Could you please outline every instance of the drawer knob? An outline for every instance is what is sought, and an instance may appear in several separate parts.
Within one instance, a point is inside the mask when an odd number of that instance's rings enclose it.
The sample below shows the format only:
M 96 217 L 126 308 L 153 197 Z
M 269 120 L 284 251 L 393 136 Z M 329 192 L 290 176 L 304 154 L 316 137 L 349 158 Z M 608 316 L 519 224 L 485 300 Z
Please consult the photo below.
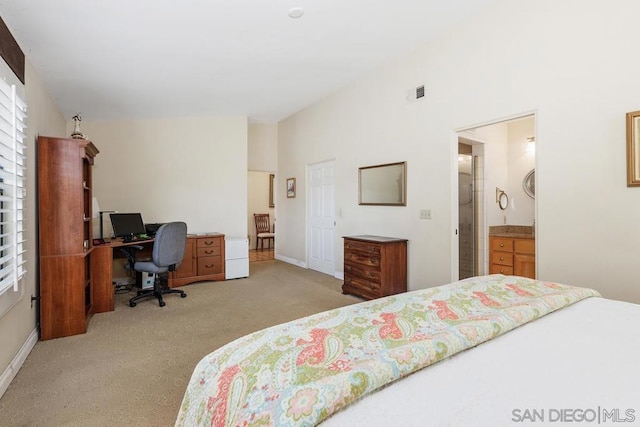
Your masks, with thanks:
M 208 265 L 210 264 L 205 264 L 205 267 L 208 268 L 212 268 L 216 265 L 214 264 L 212 264 Z
M 205 252 L 204 250 L 205 254 L 211 254 L 215 251 L 211 250 L 205 250 Z
M 504 261 L 504 258 L 502 257 L 498 258 L 501 260 L 499 261 Z
M 500 245 L 500 247 L 504 247 L 504 243 L 500 243 L 499 247 Z
M 213 243 L 213 241 L 204 241 L 205 245 L 212 245 Z

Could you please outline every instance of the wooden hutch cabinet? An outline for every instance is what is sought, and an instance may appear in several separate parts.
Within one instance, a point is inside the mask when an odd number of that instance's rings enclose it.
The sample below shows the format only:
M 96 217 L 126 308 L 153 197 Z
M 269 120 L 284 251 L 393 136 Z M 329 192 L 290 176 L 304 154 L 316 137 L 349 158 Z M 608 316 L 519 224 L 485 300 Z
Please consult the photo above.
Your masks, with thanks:
M 344 237 L 344 283 L 342 287 L 343 293 L 356 295 L 366 299 L 374 299 L 407 291 L 407 240 L 403 239 L 367 235 L 363 236 L 356 236 Z
M 39 136 L 37 144 L 38 249 L 39 263 L 40 326 L 40 338 L 44 340 L 78 334 L 86 332 L 89 319 L 93 312 L 92 253 L 92 168 L 98 149 L 89 141 L 81 139 L 70 139 Z

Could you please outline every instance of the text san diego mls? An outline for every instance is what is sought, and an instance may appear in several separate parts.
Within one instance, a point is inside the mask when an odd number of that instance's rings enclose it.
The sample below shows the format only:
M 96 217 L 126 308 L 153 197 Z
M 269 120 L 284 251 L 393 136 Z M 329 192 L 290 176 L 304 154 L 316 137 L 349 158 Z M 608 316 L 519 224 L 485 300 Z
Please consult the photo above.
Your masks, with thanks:
M 512 422 L 554 422 L 571 423 L 573 422 L 601 424 L 610 423 L 631 423 L 636 420 L 635 409 L 610 409 L 598 407 L 591 409 L 568 408 L 558 409 L 516 409 L 512 410 Z

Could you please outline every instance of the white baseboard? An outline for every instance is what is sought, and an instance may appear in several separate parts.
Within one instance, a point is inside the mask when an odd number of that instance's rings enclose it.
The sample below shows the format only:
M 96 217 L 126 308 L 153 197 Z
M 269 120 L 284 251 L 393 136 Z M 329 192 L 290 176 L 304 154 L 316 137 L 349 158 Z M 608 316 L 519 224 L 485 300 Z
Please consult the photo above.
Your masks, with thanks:
M 306 262 L 295 259 L 281 255 L 275 254 L 275 259 L 295 265 L 305 269 L 308 268 L 307 264 Z
M 334 277 L 339 280 L 344 280 L 344 272 L 338 271 L 337 270 L 334 274 Z
M 0 397 L 2 397 L 12 381 L 24 363 L 29 354 L 38 341 L 38 333 L 37 328 L 34 329 L 9 365 L 5 370 L 0 377 Z

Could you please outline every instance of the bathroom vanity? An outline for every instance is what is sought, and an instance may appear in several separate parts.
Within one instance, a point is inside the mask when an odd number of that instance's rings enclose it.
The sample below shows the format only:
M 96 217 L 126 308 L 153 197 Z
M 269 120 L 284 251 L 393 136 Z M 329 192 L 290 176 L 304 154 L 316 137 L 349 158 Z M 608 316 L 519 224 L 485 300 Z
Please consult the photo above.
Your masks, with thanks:
M 535 239 L 532 226 L 525 226 L 506 225 L 502 226 L 493 226 L 489 227 L 489 243 L 490 253 L 489 274 L 495 274 L 516 275 L 535 279 Z

